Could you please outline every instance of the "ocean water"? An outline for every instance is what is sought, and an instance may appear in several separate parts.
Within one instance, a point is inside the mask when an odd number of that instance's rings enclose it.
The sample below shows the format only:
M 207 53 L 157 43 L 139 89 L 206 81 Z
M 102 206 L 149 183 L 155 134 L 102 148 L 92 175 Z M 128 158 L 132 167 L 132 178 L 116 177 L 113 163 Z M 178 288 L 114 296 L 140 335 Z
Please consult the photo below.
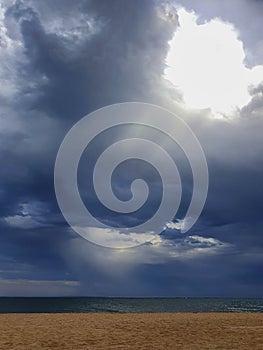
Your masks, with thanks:
M 71 298 L 0 298 L 0 313 L 89 313 L 93 312 L 97 313 L 102 312 L 114 313 L 123 312 L 212 312 L 263 312 L 263 299 L 243 299 L 221 298 L 104 298 L 82 297 L 75 297 Z

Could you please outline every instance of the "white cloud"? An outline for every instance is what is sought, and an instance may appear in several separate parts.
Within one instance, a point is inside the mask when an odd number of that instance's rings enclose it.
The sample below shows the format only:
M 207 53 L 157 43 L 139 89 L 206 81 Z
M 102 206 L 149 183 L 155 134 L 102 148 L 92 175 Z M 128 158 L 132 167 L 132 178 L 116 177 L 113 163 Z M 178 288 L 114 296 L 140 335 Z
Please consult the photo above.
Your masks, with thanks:
M 20 206 L 20 212 L 17 214 L 12 216 L 8 216 L 3 219 L 9 226 L 22 229 L 30 229 L 50 226 L 50 224 L 43 221 L 43 217 L 46 212 L 45 206 L 42 203 L 38 202 L 32 202 L 30 203 L 22 203 Z
M 16 215 L 12 216 L 5 217 L 4 220 L 9 226 L 17 228 L 26 229 L 30 229 L 37 228 L 45 226 L 47 226 L 41 223 L 40 223 L 29 215 Z
M 19 39 L 10 37 L 7 28 L 5 24 L 5 14 L 6 8 L 0 3 L 0 66 L 0 78 L 1 82 L 0 87 L 0 96 L 7 102 L 11 102 L 17 92 L 19 87 L 18 84 L 19 78 L 18 65 L 17 63 L 24 60 L 23 51 L 23 47 L 22 43 Z
M 217 18 L 202 24 L 197 23 L 198 16 L 193 12 L 188 12 L 182 7 L 178 12 L 180 26 L 175 33 L 173 38 L 170 43 L 170 50 L 167 57 L 167 63 L 168 67 L 165 71 L 165 78 L 174 84 L 175 87 L 181 90 L 186 106 L 192 108 L 210 108 L 215 115 L 232 115 L 237 108 L 242 108 L 250 102 L 252 97 L 249 93 L 249 87 L 252 85 L 258 85 L 263 79 L 263 66 L 257 66 L 250 69 L 246 67 L 244 62 L 245 56 L 245 52 L 237 31 L 231 23 L 227 23 Z
M 194 236 L 190 236 L 187 238 L 187 242 L 191 243 L 190 244 L 206 246 L 206 247 L 215 246 L 221 246 L 224 244 L 215 238 L 198 236 L 196 235 L 192 235 Z
M 131 232 L 126 230 L 128 232 L 123 232 L 118 229 L 107 228 L 91 227 L 75 227 L 77 232 L 81 233 L 84 238 L 91 242 L 95 243 L 104 247 L 115 248 L 128 248 L 143 244 L 146 242 L 149 242 L 153 240 L 152 244 L 158 241 L 156 234 L 150 232 L 140 233 Z
M 88 265 L 91 263 L 101 271 L 113 276 L 121 275 L 125 275 L 133 270 L 135 271 L 142 264 L 156 265 L 157 264 L 165 264 L 172 260 L 184 261 L 197 258 L 204 256 L 219 254 L 231 248 L 231 245 L 214 238 L 195 235 L 190 236 L 180 235 L 174 239 L 167 239 L 161 235 L 157 235 L 151 242 L 133 248 L 125 249 L 107 249 L 90 244 L 77 236 L 69 241 L 66 246 L 64 245 L 61 253 L 66 259 L 74 270 L 78 271 L 84 259 Z
M 184 222 L 183 224 L 183 220 L 179 220 L 176 222 L 170 222 L 165 225 L 165 229 L 167 228 L 169 229 L 176 230 L 180 231 L 182 229 Z

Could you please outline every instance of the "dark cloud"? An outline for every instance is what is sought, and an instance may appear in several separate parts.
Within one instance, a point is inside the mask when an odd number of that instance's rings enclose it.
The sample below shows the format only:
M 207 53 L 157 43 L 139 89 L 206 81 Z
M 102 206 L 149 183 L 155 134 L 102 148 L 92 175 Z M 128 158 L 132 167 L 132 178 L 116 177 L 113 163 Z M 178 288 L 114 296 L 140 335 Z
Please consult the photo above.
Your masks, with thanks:
M 244 118 L 257 119 L 262 117 L 263 109 L 263 86 L 262 84 L 257 87 L 252 89 L 251 94 L 252 98 L 249 104 L 242 109 L 241 114 Z
M 1 59 L 4 63 L 0 75 L 4 88 L 0 88 L 1 114 L 0 138 L 1 181 L 0 190 L 1 216 L 0 223 L 1 240 L 0 257 L 1 269 L 0 294 L 29 294 L 24 281 L 50 281 L 55 295 L 60 289 L 67 294 L 107 295 L 228 296 L 262 296 L 263 290 L 261 275 L 262 259 L 262 165 L 262 86 L 251 91 L 253 98 L 234 121 L 211 121 L 207 111 L 186 112 L 176 105 L 181 98 L 162 77 L 169 43 L 177 26 L 177 16 L 171 2 L 139 0 L 83 1 L 16 1 L 13 5 L 3 3 L 6 8 L 4 19 L 0 24 L 5 29 L 1 44 Z M 85 241 L 69 230 L 57 206 L 53 183 L 53 170 L 57 150 L 67 131 L 84 115 L 100 107 L 125 101 L 140 101 L 160 104 L 185 117 L 198 136 L 207 156 L 210 178 L 209 194 L 206 205 L 198 223 L 184 237 L 175 230 L 168 230 L 161 235 L 160 241 L 123 252 L 98 247 Z M 240 37 L 244 42 L 250 64 L 262 63 L 261 41 L 262 23 L 260 15 L 263 9 L 260 2 L 243 0 L 238 2 L 185 1 L 184 5 L 200 13 L 200 20 L 208 20 L 216 16 L 234 23 L 240 32 Z M 158 174 L 153 175 L 148 167 L 133 163 L 124 166 L 126 178 L 115 190 L 119 197 L 126 199 L 131 195 L 129 185 L 135 175 L 134 170 L 146 173 L 152 190 L 148 215 L 157 207 L 160 194 Z M 189 190 L 192 180 L 187 162 L 183 162 L 177 146 L 172 157 L 178 157 L 180 171 L 184 173 L 184 200 L 178 217 L 182 217 L 189 202 Z M 91 162 L 109 142 L 107 135 L 101 135 L 96 144 L 86 151 Z M 100 218 L 108 222 L 116 222 L 115 215 L 101 208 L 98 202 L 91 201 Z M 68 289 L 59 280 L 80 281 Z M 124 222 L 142 219 L 138 216 L 123 217 Z M 161 137 L 152 132 L 147 138 L 162 141 Z M 79 181 L 85 193 L 85 171 Z M 173 149 L 170 141 L 164 141 L 163 146 L 169 150 Z M 116 180 L 122 177 L 120 168 L 114 174 Z M 116 132 L 115 139 L 122 138 L 123 132 Z M 38 295 L 39 288 L 31 288 Z M 19 280 L 15 285 L 9 280 Z
M 90 17 L 93 21 L 94 33 L 87 29 L 88 23 L 83 24 L 80 28 L 76 27 L 68 28 L 77 32 L 72 38 L 65 27 L 64 32 L 48 30 L 41 21 L 36 10 L 21 4 L 15 6 L 13 12 L 20 21 L 21 32 L 26 54 L 29 60 L 27 75 L 35 74 L 46 77 L 47 81 L 40 89 L 38 98 L 33 101 L 34 107 L 58 118 L 77 120 L 88 112 L 108 104 L 130 100 L 149 100 L 149 92 L 158 83 L 164 67 L 164 61 L 168 46 L 168 41 L 171 37 L 176 26 L 176 17 L 167 21 L 157 14 L 155 6 L 147 1 L 129 2 L 112 1 L 110 5 L 104 1 L 97 3 L 91 1 L 86 4 L 79 2 L 77 16 L 82 11 L 87 14 L 87 22 Z M 56 22 L 57 18 L 55 16 L 52 21 Z M 71 10 L 66 4 L 66 10 Z M 80 43 L 76 44 L 80 38 Z

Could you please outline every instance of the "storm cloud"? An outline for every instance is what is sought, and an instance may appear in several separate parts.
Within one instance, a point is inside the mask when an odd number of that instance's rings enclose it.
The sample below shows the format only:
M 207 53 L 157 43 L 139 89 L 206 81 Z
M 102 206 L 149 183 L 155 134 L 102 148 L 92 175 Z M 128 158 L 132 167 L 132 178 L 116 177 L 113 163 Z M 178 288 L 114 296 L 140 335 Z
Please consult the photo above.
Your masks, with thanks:
M 180 25 L 178 18 L 178 5 L 171 1 L 124 0 L 76 1 L 59 0 L 53 1 L 2 1 L 0 9 L 0 158 L 1 162 L 0 181 L 0 295 L 51 295 L 214 296 L 263 296 L 262 272 L 263 227 L 262 210 L 263 103 L 262 84 L 250 89 L 251 101 L 231 118 L 214 119 L 210 109 L 187 109 L 183 103 L 183 92 L 164 78 L 166 58 L 170 48 L 169 44 Z M 210 177 L 208 197 L 202 214 L 195 226 L 185 234 L 181 234 L 176 225 L 171 225 L 151 242 L 136 248 L 117 250 L 100 247 L 86 241 L 71 230 L 59 210 L 54 191 L 54 166 L 57 152 L 64 137 L 71 127 L 86 114 L 110 104 L 135 101 L 156 104 L 168 109 L 183 118 L 197 135 L 206 155 Z M 245 62 L 250 68 L 263 63 L 262 38 L 262 23 L 263 3 L 259 1 L 215 1 L 187 1 L 182 4 L 188 11 L 194 10 L 200 23 L 217 17 L 235 27 L 244 46 Z M 182 218 L 189 199 L 189 189 L 192 183 L 189 164 L 182 160 L 177 146 L 174 157 L 179 157 L 180 169 L 184 174 L 183 181 L 185 189 L 182 207 L 177 220 Z M 127 194 L 126 186 L 136 169 L 148 174 L 153 169 L 126 164 L 125 178 L 117 190 L 121 199 Z M 158 175 L 151 174 L 147 177 L 153 194 L 147 216 L 158 204 L 159 188 Z M 86 154 L 91 159 L 111 141 L 104 134 Z M 116 223 L 116 216 L 99 207 L 98 202 L 93 202 L 97 216 L 107 221 Z M 122 138 L 125 130 L 116 130 L 115 139 Z M 142 219 L 131 216 L 121 218 L 124 222 Z M 162 143 L 170 151 L 173 146 L 169 140 Z M 153 132 L 148 138 L 156 140 L 158 136 Z M 115 173 L 117 180 L 123 175 Z M 135 128 L 128 130 L 131 136 Z

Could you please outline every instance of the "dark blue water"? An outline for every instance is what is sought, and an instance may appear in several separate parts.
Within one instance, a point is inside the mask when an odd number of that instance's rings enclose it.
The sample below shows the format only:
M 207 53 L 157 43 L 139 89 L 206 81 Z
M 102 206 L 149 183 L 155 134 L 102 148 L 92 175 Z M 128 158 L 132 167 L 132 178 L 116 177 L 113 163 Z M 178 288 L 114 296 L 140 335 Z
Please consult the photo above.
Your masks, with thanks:
M 96 298 L 84 297 L 82 298 L 0 298 L 0 313 L 72 313 L 111 312 L 198 312 L 263 312 L 263 299 L 242 299 L 220 298 Z

